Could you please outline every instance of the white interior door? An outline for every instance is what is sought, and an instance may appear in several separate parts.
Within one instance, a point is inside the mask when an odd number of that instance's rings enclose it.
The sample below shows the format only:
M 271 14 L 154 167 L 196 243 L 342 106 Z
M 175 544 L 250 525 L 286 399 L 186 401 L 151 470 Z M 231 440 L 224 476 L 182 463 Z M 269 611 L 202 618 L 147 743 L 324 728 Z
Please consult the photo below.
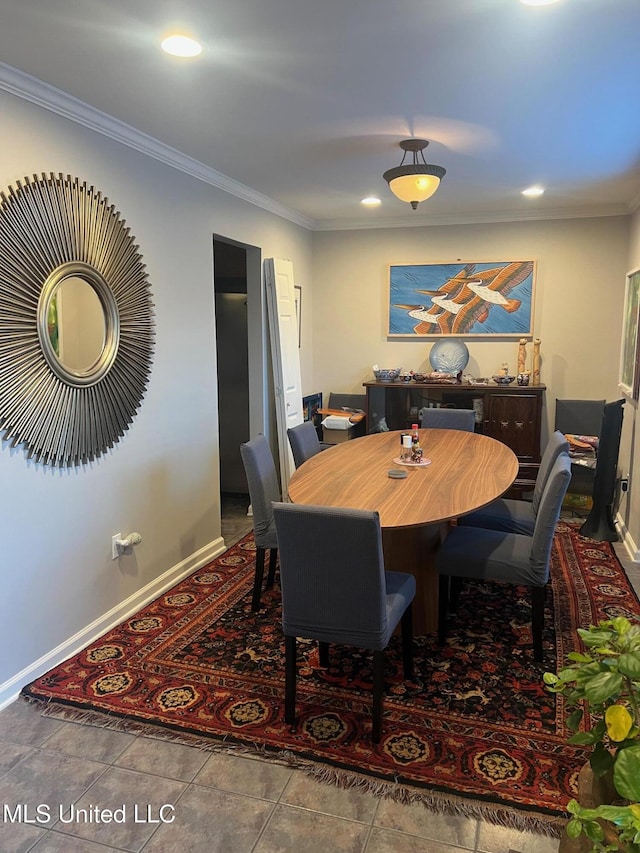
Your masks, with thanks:
M 276 398 L 276 412 L 282 493 L 286 497 L 289 479 L 295 467 L 287 435 L 287 429 L 303 422 L 299 351 L 298 346 L 298 327 L 295 302 L 293 267 L 291 262 L 278 259 L 265 259 L 264 264 L 275 392 Z

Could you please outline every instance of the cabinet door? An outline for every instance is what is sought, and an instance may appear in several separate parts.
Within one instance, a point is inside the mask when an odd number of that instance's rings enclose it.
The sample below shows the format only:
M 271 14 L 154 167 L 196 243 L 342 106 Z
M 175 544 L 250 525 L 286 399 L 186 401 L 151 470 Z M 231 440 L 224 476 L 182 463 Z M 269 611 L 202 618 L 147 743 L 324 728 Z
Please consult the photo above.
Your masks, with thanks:
M 509 446 L 520 460 L 539 462 L 540 425 L 539 414 L 539 399 L 537 395 L 522 395 L 492 394 L 485 399 L 485 403 L 488 407 L 488 417 L 484 416 L 487 434 Z

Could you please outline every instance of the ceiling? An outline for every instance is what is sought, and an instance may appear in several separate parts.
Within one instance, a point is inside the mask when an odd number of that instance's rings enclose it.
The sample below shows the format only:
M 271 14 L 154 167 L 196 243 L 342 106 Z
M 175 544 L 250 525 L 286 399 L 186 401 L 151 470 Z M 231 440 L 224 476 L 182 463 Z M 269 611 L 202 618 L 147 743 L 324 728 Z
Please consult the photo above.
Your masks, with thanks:
M 0 61 L 69 94 L 196 161 L 206 179 L 225 176 L 248 189 L 244 196 L 273 199 L 289 217 L 317 229 L 625 214 L 640 204 L 640 3 L 636 0 L 563 0 L 547 7 L 526 6 L 516 0 L 189 0 L 4 0 L 0 16 Z M 428 138 L 427 160 L 448 170 L 437 193 L 415 211 L 392 195 L 381 174 L 401 162 L 400 140 L 413 136 Z M 172 28 L 191 32 L 205 47 L 199 59 L 177 60 L 159 50 L 159 40 Z M 544 196 L 526 200 L 520 191 L 534 183 L 547 187 Z M 383 201 L 376 209 L 364 209 L 359 200 L 375 194 Z

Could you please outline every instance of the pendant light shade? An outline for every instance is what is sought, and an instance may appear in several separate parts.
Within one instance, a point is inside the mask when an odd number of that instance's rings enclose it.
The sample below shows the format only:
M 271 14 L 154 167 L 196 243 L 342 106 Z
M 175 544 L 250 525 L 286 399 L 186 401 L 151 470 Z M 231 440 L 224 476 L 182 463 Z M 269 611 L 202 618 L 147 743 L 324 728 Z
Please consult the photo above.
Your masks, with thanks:
M 426 163 L 423 151 L 429 144 L 427 140 L 411 138 L 398 143 L 404 152 L 402 160 L 400 165 L 385 172 L 383 176 L 388 183 L 391 190 L 400 200 L 410 203 L 413 209 L 417 208 L 418 203 L 427 199 L 435 193 L 446 171 L 443 167 Z M 408 152 L 412 152 L 412 162 L 405 165 L 405 160 Z

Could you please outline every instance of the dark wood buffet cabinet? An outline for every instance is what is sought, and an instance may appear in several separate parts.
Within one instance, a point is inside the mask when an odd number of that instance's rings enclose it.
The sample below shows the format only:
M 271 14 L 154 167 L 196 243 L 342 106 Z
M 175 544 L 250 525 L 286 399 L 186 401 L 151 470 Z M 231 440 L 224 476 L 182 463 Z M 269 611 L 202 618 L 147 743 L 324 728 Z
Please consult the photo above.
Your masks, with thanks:
M 385 428 L 392 430 L 407 429 L 420 420 L 421 408 L 440 405 L 474 409 L 476 416 L 476 431 L 501 441 L 511 448 L 518 458 L 520 466 L 517 480 L 508 495 L 519 498 L 523 493 L 533 488 L 540 461 L 541 423 L 546 385 L 527 386 L 490 384 L 484 385 L 425 383 L 396 381 L 387 383 L 373 381 L 363 383 L 366 390 L 367 430 L 372 433 Z

